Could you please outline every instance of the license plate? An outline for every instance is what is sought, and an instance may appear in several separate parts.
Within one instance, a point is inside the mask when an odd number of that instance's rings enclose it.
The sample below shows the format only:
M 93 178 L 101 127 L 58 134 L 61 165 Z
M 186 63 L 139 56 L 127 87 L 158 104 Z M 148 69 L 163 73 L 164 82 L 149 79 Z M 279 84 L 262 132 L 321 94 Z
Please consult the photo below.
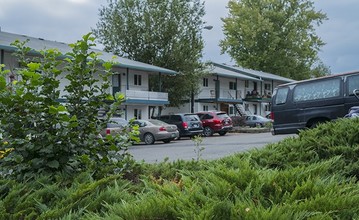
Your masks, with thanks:
M 173 133 L 172 132 L 171 137 L 176 137 L 176 135 L 177 134 Z

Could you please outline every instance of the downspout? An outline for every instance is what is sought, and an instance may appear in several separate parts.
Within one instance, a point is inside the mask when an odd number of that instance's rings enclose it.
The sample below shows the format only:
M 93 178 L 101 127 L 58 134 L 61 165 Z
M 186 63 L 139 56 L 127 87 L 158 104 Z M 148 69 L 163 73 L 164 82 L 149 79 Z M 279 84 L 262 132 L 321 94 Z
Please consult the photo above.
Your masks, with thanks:
M 236 77 L 235 86 L 236 86 L 235 91 L 236 91 L 235 94 L 235 98 L 237 101 L 238 97 L 238 90 L 237 92 L 238 86 L 238 80 Z
M 126 68 L 126 90 L 129 90 L 129 68 Z
M 159 92 L 162 92 L 162 85 L 161 76 L 161 72 L 159 72 Z
M 1 49 L 0 54 L 0 64 L 4 64 L 4 51 L 5 50 Z M 3 68 L 2 66 L 0 70 L 3 70 Z
M 129 68 L 126 68 L 126 90 L 129 90 Z M 125 105 L 125 119 L 128 120 L 128 112 L 127 105 Z

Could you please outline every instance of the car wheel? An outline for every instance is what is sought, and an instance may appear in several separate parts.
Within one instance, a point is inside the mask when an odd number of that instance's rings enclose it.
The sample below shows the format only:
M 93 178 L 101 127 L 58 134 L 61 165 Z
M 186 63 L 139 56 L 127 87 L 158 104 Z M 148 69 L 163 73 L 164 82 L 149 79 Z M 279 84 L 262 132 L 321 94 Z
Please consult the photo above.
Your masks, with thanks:
M 150 144 L 154 144 L 155 140 L 154 136 L 150 133 L 146 133 L 144 136 L 144 140 L 145 144 L 150 145 Z
M 262 124 L 258 122 L 255 124 L 255 127 L 262 127 Z
M 170 143 L 171 141 L 171 139 L 166 139 L 162 141 L 165 143 Z
M 203 134 L 205 137 L 208 137 L 213 135 L 213 130 L 209 127 L 204 127 Z
M 220 137 L 221 136 L 224 136 L 227 132 L 226 131 L 223 131 L 219 132 Z

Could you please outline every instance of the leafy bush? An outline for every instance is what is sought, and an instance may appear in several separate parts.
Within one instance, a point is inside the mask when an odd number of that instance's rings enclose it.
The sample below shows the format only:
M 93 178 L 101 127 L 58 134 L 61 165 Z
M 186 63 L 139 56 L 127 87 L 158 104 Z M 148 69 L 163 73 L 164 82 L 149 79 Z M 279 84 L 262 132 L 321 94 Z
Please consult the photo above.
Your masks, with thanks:
M 125 157 L 127 153 L 117 153 L 109 155 L 114 152 L 123 152 L 130 145 L 129 134 L 124 134 L 117 143 L 113 137 L 105 141 L 97 137 L 111 116 L 123 98 L 120 94 L 105 119 L 98 119 L 98 109 L 103 108 L 110 108 L 106 102 L 113 102 L 114 98 L 107 92 L 110 87 L 109 79 L 112 73 L 112 63 L 99 60 L 98 54 L 90 50 L 94 40 L 88 33 L 79 41 L 70 45 L 73 51 L 63 55 L 55 49 L 50 49 L 43 51 L 33 51 L 26 46 L 26 42 L 14 42 L 13 46 L 17 47 L 16 55 L 21 67 L 15 70 L 19 79 L 6 84 L 6 78 L 9 71 L 1 71 L 0 80 L 0 109 L 1 119 L 0 130 L 3 139 L 0 146 L 1 152 L 11 147 L 13 150 L 0 160 L 0 174 L 24 180 L 35 177 L 39 174 L 52 174 L 57 171 L 73 176 L 78 172 L 105 164 L 120 161 Z M 60 97 L 60 80 L 66 80 L 67 84 L 64 90 L 64 96 Z M 66 103 L 60 103 L 59 98 L 66 98 Z

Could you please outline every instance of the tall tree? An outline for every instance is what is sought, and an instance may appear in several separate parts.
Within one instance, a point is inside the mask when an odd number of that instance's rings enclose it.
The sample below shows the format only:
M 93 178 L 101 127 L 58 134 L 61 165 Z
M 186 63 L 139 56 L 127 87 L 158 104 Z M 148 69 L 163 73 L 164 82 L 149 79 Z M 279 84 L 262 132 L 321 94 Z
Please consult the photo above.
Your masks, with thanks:
M 94 34 L 105 47 L 105 50 L 128 58 L 178 71 L 180 74 L 175 77 L 165 76 L 163 80 L 162 88 L 169 93 L 169 99 L 172 106 L 179 106 L 185 100 L 189 98 L 193 90 L 198 90 L 198 79 L 201 74 L 196 74 L 196 70 L 201 69 L 201 63 L 200 61 L 204 44 L 201 33 L 204 24 L 202 18 L 204 15 L 204 3 L 198 0 L 108 0 L 108 5 L 102 7 L 99 11 L 100 18 L 97 24 L 97 28 L 93 30 Z M 158 82 L 152 79 L 151 84 Z
M 223 27 L 225 38 L 220 43 L 223 52 L 227 52 L 238 64 L 245 67 L 264 71 L 299 80 L 316 76 L 318 73 L 325 74 L 323 71 L 317 69 L 330 70 L 317 65 L 322 65 L 318 57 L 318 52 L 325 43 L 320 39 L 315 32 L 315 27 L 320 25 L 327 18 L 325 13 L 320 11 L 316 11 L 311 0 L 230 0 L 228 4 L 229 12 L 228 17 L 222 19 L 224 23 Z

